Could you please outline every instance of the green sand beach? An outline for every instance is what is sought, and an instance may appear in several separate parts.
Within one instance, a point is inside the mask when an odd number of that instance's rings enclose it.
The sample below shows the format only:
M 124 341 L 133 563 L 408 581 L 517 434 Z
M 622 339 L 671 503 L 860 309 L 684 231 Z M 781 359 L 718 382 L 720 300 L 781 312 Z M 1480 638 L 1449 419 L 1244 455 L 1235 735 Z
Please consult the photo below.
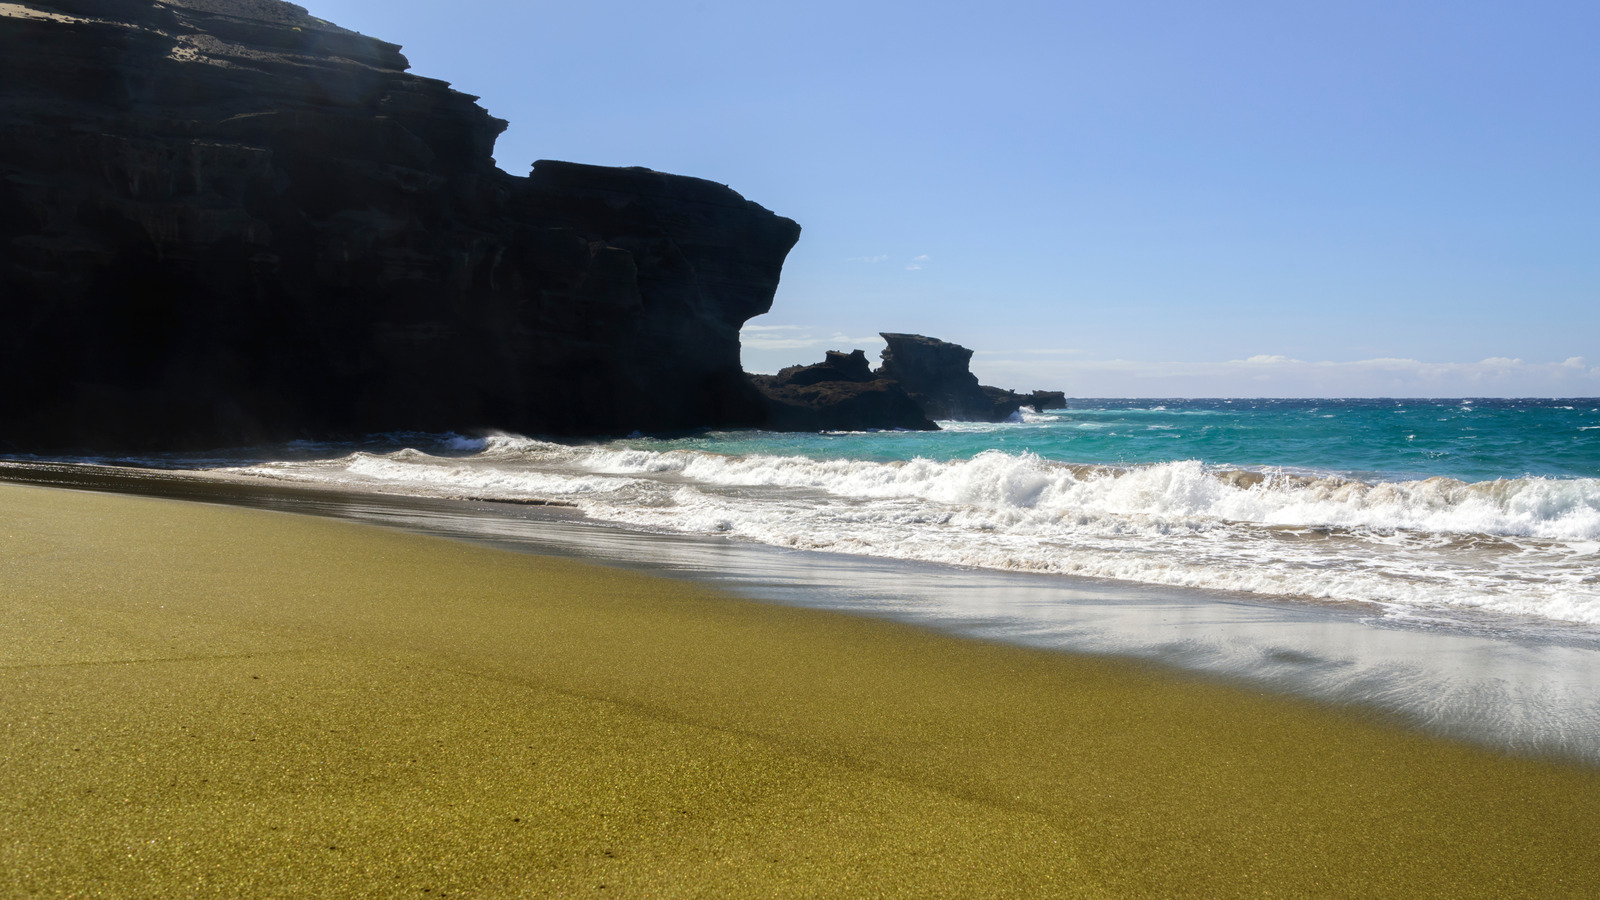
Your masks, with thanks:
M 739 600 L 687 583 L 325 519 L 146 498 L 0 484 L 0 892 L 10 896 L 1164 896 L 1596 897 L 1600 887 L 1600 769 L 1512 757 L 1410 733 L 1371 715 L 1264 695 L 1116 660 L 1084 658 L 960 639 L 883 621 Z

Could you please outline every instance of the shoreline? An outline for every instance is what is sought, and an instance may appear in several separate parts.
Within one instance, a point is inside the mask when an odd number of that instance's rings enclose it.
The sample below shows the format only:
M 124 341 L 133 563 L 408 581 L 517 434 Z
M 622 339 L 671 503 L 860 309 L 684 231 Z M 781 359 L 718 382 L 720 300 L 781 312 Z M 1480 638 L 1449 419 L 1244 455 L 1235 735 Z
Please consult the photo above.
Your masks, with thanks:
M 695 584 L 320 518 L 176 501 L 0 484 L 0 542 L 10 637 L 3 645 L 3 869 L 17 892 L 374 893 L 532 895 L 546 892 L 709 895 L 721 893 L 991 895 L 1010 892 L 1206 896 L 1280 892 L 1380 896 L 1580 896 L 1600 886 L 1600 768 L 1512 757 L 1401 730 L 1368 715 L 1174 675 L 1144 664 L 973 641 L 882 620 L 740 600 Z
M 716 537 L 655 533 L 587 520 L 571 509 L 351 490 L 186 471 L 115 467 L 92 462 L 0 462 L 0 480 L 92 489 L 326 516 L 537 555 L 555 556 L 681 579 L 765 602 L 871 616 L 967 637 L 1059 652 L 1134 661 L 1255 691 L 1284 694 L 1387 716 L 1416 730 L 1526 756 L 1564 758 L 1600 766 L 1600 630 L 1524 625 L 1499 617 L 1492 628 L 1456 626 L 1447 620 L 1396 621 L 1374 606 L 1290 601 L 1188 588 L 1165 588 L 1059 575 L 1016 573 L 774 547 Z

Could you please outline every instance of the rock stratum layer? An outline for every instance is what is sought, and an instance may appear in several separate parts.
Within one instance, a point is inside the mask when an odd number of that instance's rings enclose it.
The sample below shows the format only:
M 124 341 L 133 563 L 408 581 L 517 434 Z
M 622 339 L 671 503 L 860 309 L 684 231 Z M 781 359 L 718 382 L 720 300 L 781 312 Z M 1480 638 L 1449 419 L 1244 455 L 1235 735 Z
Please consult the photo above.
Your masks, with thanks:
M 738 333 L 745 320 L 767 311 L 799 226 L 712 182 L 654 172 L 541 161 L 525 179 L 497 170 L 490 153 L 505 124 L 441 81 L 411 75 L 398 47 L 333 26 L 278 0 L 57 0 L 0 5 L 0 380 L 0 447 L 178 448 L 389 431 L 494 428 L 546 434 L 598 434 L 762 423 L 768 405 L 741 370 Z

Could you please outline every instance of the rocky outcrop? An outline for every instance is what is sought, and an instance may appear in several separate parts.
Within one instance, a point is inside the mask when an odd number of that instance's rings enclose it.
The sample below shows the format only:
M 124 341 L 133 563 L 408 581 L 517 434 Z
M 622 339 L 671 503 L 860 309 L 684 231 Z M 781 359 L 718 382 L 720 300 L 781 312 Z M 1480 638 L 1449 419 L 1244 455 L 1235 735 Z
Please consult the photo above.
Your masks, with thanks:
M 914 430 L 938 430 L 936 426 L 896 382 L 879 377 L 871 369 L 864 352 L 858 349 L 850 353 L 828 351 L 822 363 L 784 368 L 776 376 L 750 375 L 751 382 L 768 398 L 768 413 L 763 426 L 775 430 L 798 431 L 852 431 L 899 428 Z
M 1037 412 L 1043 412 L 1048 409 L 1067 409 L 1066 399 L 1064 393 L 1059 391 L 1049 391 L 1035 390 L 1026 395 L 1024 405 L 1032 408 Z
M 887 346 L 882 353 L 883 364 L 877 372 L 880 376 L 897 382 L 930 418 L 938 420 L 1004 421 L 1017 413 L 1020 407 L 1060 398 L 1065 403 L 1060 392 L 1035 392 L 1031 396 L 980 384 L 969 368 L 972 350 L 962 346 L 922 335 L 882 333 Z
M 0 7 L 0 385 L 0 448 L 175 448 L 402 430 L 504 429 L 544 434 L 599 434 L 760 423 L 769 407 L 740 368 L 738 332 L 745 319 L 766 312 L 799 227 L 716 183 L 648 171 L 540 161 L 525 179 L 497 170 L 489 154 L 505 124 L 441 81 L 411 76 L 397 46 L 338 28 L 278 0 L 30 0 Z
M 1066 407 L 1063 392 L 1037 391 L 1026 394 L 980 384 L 969 368 L 972 349 L 921 335 L 884 333 L 883 365 L 873 372 L 863 351 L 828 351 L 823 363 L 785 368 L 775 376 L 751 375 L 751 381 L 767 399 L 769 407 L 764 427 L 776 430 L 862 430 L 880 428 L 937 429 L 934 419 L 989 421 L 1005 421 L 1027 405 L 1038 411 Z
M 827 351 L 823 362 L 814 365 L 788 367 L 780 371 L 777 380 L 784 384 L 794 386 L 806 386 L 824 382 L 843 382 L 858 383 L 872 381 L 877 377 L 872 371 L 864 351 L 858 349 L 847 353 L 840 351 Z

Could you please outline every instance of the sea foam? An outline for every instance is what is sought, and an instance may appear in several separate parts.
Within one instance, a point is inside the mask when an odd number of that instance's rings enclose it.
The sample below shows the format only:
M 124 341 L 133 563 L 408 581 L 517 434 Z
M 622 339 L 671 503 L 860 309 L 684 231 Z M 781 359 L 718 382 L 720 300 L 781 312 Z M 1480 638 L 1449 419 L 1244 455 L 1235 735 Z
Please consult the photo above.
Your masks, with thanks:
M 767 456 L 731 457 L 693 451 L 593 450 L 574 460 L 592 471 L 620 475 L 676 472 L 704 484 L 810 488 L 855 499 L 913 498 L 1045 517 L 1116 516 L 1174 527 L 1203 529 L 1220 522 L 1243 522 L 1277 526 L 1357 528 L 1513 536 L 1572 541 L 1600 539 L 1600 479 L 1526 478 L 1467 483 L 1447 478 L 1373 484 L 1339 478 L 1216 470 L 1192 460 L 1126 468 L 1071 466 L 1049 462 L 1031 453 L 981 452 L 969 460 L 886 462 Z
M 1600 540 L 1600 479 L 1519 478 L 1472 483 L 1446 478 L 1372 483 L 1327 475 L 1210 467 L 1194 460 L 1125 467 L 1066 465 L 1026 452 L 983 451 L 967 459 L 874 461 L 607 445 L 577 446 L 499 435 L 449 442 L 437 456 L 410 449 L 390 454 L 360 453 L 312 463 L 271 463 L 238 470 L 253 475 L 440 496 L 519 500 L 535 497 L 567 499 L 593 518 L 652 530 L 726 535 L 779 546 L 1304 598 L 1378 603 L 1403 611 L 1423 607 L 1468 607 L 1542 618 L 1600 624 L 1600 593 L 1593 549 Z

